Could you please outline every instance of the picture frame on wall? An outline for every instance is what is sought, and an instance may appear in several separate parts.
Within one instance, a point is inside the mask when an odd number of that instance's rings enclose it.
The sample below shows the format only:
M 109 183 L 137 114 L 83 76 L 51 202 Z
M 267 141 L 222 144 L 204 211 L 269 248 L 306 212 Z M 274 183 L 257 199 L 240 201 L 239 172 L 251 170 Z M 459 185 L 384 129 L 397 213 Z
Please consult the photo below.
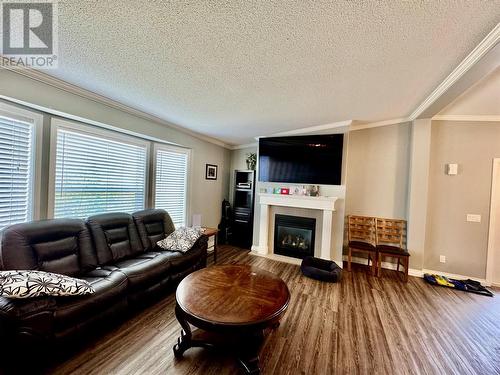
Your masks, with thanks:
M 217 180 L 218 165 L 209 164 L 206 164 L 206 179 L 209 180 Z

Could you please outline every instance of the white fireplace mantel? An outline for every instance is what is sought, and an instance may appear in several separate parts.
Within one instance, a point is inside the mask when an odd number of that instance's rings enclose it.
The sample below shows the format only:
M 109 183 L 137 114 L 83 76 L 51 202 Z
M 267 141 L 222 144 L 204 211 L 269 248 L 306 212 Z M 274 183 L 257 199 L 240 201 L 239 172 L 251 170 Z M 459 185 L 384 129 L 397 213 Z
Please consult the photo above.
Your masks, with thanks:
M 259 235 L 259 244 L 256 250 L 261 255 L 265 255 L 269 254 L 268 244 L 269 240 L 268 235 L 270 206 L 276 206 L 300 208 L 318 210 L 323 211 L 322 220 L 321 245 L 320 257 L 323 259 L 331 260 L 331 244 L 332 222 L 332 215 L 335 210 L 335 203 L 338 197 L 324 197 L 326 196 L 316 197 L 259 193 L 259 203 L 261 206 L 260 212 Z

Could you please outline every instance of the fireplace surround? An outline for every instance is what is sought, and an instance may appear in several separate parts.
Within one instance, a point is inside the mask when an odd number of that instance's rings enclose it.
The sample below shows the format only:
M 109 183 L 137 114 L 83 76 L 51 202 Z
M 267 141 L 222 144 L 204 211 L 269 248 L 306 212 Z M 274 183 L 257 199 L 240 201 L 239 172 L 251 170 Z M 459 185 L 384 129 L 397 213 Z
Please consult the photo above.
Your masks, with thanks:
M 268 233 L 270 212 L 272 207 L 285 207 L 316 210 L 322 212 L 319 227 L 321 231 L 318 237 L 319 244 L 317 257 L 327 260 L 332 260 L 331 247 L 333 212 L 335 212 L 335 203 L 338 197 L 323 196 L 317 197 L 260 193 L 258 197 L 260 208 L 258 231 L 258 245 L 251 246 L 256 255 L 267 257 L 275 255 L 272 248 L 270 253 L 268 245 L 269 241 Z M 300 262 L 292 257 L 288 257 L 289 260 Z M 281 255 L 281 258 L 287 258 Z
M 307 256 L 314 256 L 315 231 L 316 225 L 316 219 L 304 217 L 276 214 L 275 217 L 274 244 L 274 254 L 282 255 L 302 259 Z

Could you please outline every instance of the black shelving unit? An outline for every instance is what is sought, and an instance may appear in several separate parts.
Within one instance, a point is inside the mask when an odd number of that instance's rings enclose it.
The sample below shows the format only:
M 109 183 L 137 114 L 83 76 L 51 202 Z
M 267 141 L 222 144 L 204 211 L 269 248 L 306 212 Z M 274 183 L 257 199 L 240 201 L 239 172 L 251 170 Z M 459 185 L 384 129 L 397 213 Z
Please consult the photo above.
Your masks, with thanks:
M 233 205 L 233 223 L 232 244 L 243 248 L 250 249 L 252 244 L 253 230 L 254 196 L 255 198 L 255 171 L 251 170 L 235 170 Z

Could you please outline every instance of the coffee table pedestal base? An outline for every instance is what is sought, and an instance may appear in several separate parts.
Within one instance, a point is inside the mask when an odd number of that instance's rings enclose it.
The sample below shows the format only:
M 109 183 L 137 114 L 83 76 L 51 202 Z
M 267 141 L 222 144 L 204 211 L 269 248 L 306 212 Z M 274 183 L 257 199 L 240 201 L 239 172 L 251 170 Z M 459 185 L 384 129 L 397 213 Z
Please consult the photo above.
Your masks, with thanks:
M 264 341 L 264 332 L 262 330 L 250 333 L 213 332 L 204 330 L 199 328 L 192 330 L 190 325 L 184 317 L 182 311 L 176 306 L 176 316 L 182 328 L 181 335 L 178 339 L 177 344 L 173 346 L 173 351 L 176 358 L 180 359 L 185 351 L 193 347 L 201 347 L 214 349 L 234 355 L 238 360 L 246 374 L 260 374 L 259 357 L 260 350 Z

